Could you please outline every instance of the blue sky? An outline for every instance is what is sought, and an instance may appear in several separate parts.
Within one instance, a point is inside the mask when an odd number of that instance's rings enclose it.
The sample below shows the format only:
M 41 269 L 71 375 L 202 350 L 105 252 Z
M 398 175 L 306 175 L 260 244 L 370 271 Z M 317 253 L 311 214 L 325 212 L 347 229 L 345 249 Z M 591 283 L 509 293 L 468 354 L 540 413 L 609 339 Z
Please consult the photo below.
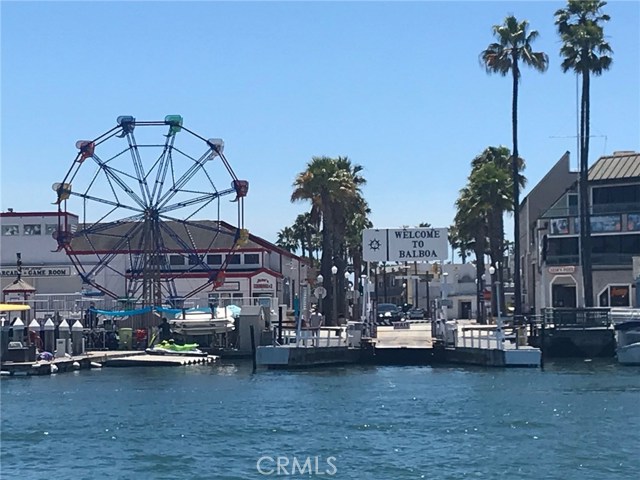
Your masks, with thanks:
M 238 176 L 251 182 L 245 208 L 245 223 L 251 232 L 274 241 L 277 232 L 309 207 L 305 204 L 290 204 L 291 184 L 313 155 L 346 156 L 363 166 L 368 183 L 364 190 L 376 228 L 395 228 L 427 222 L 439 227 L 451 225 L 458 191 L 465 185 L 471 159 L 489 145 L 511 145 L 511 79 L 487 75 L 479 64 L 478 55 L 493 39 L 490 28 L 512 13 L 541 33 L 535 47 L 550 54 L 550 66 L 546 75 L 525 69 L 520 87 L 519 130 L 520 151 L 527 163 L 528 191 L 568 149 L 576 167 L 576 76 L 561 73 L 558 38 L 552 16 L 565 2 L 166 2 L 1 2 L 1 71 L 1 198 L 3 210 L 50 210 L 55 197 L 50 185 L 62 179 L 76 155 L 75 141 L 95 137 L 111 128 L 119 115 L 132 115 L 141 120 L 162 120 L 166 114 L 182 114 L 186 126 L 203 136 L 224 138 L 226 156 Z M 592 82 L 591 162 L 616 150 L 640 150 L 640 2 L 611 1 L 604 10 L 612 17 L 605 30 L 614 51 L 613 68 Z

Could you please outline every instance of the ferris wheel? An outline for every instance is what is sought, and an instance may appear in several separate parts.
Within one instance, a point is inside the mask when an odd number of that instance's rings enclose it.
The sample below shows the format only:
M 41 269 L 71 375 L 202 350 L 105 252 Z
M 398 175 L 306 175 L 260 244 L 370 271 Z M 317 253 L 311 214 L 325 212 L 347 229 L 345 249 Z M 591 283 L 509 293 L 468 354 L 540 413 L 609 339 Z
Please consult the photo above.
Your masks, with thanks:
M 224 273 L 234 250 L 247 241 L 248 233 L 244 228 L 244 199 L 248 191 L 248 182 L 237 178 L 223 152 L 225 143 L 219 138 L 204 138 L 185 127 L 181 115 L 169 115 L 162 121 L 139 121 L 131 116 L 118 117 L 116 126 L 92 140 L 81 140 L 76 143 L 78 153 L 62 181 L 52 186 L 57 195 L 58 215 L 57 231 L 53 233 L 60 251 L 64 249 L 84 283 L 113 298 L 125 298 L 127 302 L 145 307 L 167 304 L 180 306 L 180 301 L 195 295 L 208 287 L 217 288 L 224 282 Z M 235 215 L 235 225 L 222 220 Z M 220 189 L 219 184 L 231 186 Z M 222 199 L 234 195 L 230 201 Z

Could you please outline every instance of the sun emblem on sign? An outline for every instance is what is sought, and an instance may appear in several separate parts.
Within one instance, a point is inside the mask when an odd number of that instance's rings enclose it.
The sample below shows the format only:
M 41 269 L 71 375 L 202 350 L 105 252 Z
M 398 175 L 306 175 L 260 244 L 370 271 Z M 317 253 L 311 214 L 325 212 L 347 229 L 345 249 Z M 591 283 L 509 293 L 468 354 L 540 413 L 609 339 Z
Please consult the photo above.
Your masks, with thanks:
M 377 251 L 381 246 L 380 240 L 374 239 L 369 242 L 369 246 L 371 250 Z

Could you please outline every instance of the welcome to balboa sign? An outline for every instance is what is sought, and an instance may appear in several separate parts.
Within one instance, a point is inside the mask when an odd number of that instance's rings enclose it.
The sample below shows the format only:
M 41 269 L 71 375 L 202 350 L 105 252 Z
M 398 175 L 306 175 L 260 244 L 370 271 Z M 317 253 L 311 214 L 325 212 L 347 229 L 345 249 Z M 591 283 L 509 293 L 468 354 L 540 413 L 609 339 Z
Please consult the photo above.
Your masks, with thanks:
M 402 262 L 407 261 L 411 262 L 422 261 L 426 262 L 433 261 L 443 261 L 448 259 L 448 228 L 408 228 L 406 229 L 367 229 L 363 231 L 363 260 L 368 261 L 385 261 Z

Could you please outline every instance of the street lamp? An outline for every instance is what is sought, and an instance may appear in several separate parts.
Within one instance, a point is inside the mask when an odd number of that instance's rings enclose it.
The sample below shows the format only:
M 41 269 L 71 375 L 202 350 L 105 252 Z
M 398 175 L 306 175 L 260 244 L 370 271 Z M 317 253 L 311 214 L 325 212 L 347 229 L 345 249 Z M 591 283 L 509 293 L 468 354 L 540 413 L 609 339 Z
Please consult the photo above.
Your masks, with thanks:
M 406 292 L 407 284 L 406 282 L 403 282 L 402 286 L 403 290 L 402 289 L 403 301 L 403 306 L 407 304 L 408 303 L 407 290 Z
M 333 276 L 332 280 L 333 294 L 333 299 L 332 318 L 335 323 L 332 324 L 337 325 L 337 306 L 336 285 L 337 281 L 336 276 L 338 270 L 337 266 L 333 265 L 331 268 L 331 272 Z
M 443 280 L 443 284 L 441 288 L 442 289 L 441 294 L 442 302 L 441 300 L 442 306 L 442 311 L 445 323 L 447 321 L 448 313 L 448 305 L 445 305 L 445 303 L 449 303 L 444 301 L 448 296 L 448 286 L 447 282 L 448 272 L 443 272 L 442 274 Z
M 500 284 L 499 280 L 495 282 L 492 283 L 496 285 L 496 303 L 497 317 L 500 321 L 501 319 L 501 291 Z M 496 272 L 496 268 L 494 266 L 490 266 L 489 271 L 489 272 L 492 277 Z
M 322 314 L 323 312 L 322 303 L 322 299 L 319 295 L 318 302 L 318 313 Z M 317 283 L 321 286 L 322 286 L 324 279 L 323 275 L 321 274 L 320 273 L 317 277 Z
M 350 292 L 350 275 L 348 271 L 345 271 L 344 275 L 345 279 L 345 320 L 349 320 L 351 316 L 349 313 L 349 297 L 348 292 Z M 355 303 L 355 297 L 354 299 L 354 305 Z M 354 282 L 354 286 L 355 288 L 355 284 Z

